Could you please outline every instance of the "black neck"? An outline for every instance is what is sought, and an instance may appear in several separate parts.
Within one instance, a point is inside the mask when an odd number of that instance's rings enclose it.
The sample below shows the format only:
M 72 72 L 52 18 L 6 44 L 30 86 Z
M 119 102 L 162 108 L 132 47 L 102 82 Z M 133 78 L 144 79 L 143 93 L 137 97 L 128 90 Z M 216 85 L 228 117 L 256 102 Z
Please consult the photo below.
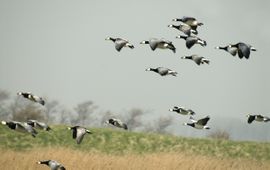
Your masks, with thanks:
M 229 46 L 224 46 L 226 47 L 219 47 L 219 49 L 226 50 L 227 50 L 227 47 Z
M 188 126 L 195 127 L 195 124 L 193 123 L 187 123 Z
M 180 35 L 180 39 L 181 38 L 186 40 L 187 38 L 187 36 L 184 36 Z
M 175 25 L 172 25 L 173 28 L 179 29 L 180 28 L 180 24 L 179 26 Z
M 116 38 L 109 37 L 110 40 L 114 42 L 116 41 Z
M 158 69 L 156 68 L 150 68 L 150 71 L 158 72 Z
M 192 56 L 185 56 L 185 59 L 192 59 Z
M 40 164 L 44 164 L 49 165 L 50 160 L 46 160 L 48 161 L 40 161 Z
M 178 113 L 180 113 L 180 109 L 179 108 L 175 108 L 172 110 Z
M 149 41 L 144 41 L 144 44 L 149 44 Z

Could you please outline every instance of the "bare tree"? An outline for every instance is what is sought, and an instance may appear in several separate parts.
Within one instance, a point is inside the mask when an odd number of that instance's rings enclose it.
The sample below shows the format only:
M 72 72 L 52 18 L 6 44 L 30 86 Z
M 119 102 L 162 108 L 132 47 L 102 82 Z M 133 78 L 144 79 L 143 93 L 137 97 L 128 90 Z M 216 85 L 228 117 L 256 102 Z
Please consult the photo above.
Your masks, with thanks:
M 7 91 L 3 90 L 0 89 L 0 103 L 1 103 L 9 99 L 10 97 L 9 93 Z
M 77 105 L 77 106 L 74 110 L 76 111 L 77 115 L 77 117 L 73 120 L 72 121 L 73 124 L 79 124 L 79 123 L 83 125 L 85 125 L 85 124 L 87 120 L 97 107 L 92 101 L 87 101 L 82 103 Z
M 44 121 L 44 112 L 36 106 L 33 104 L 29 104 L 24 107 L 16 110 L 16 111 L 12 113 L 12 116 L 13 120 L 22 121 L 27 121 L 29 119 L 33 119 L 41 121 Z
M 6 91 L 0 89 L 0 119 L 6 119 L 8 118 L 8 114 L 9 114 L 6 102 L 10 97 L 9 93 Z
M 209 138 L 217 139 L 228 140 L 230 139 L 230 135 L 227 131 L 219 129 L 213 132 L 208 135 Z
M 63 124 L 70 124 L 72 120 L 72 115 L 70 111 L 66 109 L 62 109 L 59 113 L 59 120 L 56 122 Z
M 168 117 L 161 117 L 157 120 L 155 129 L 154 130 L 155 132 L 162 133 L 167 133 L 166 130 L 167 127 L 171 125 L 172 121 L 172 117 L 170 116 Z
M 55 100 L 50 101 L 46 102 L 45 109 L 46 107 L 45 116 L 45 121 L 50 123 L 55 122 L 56 122 L 55 119 L 57 119 L 58 116 L 57 116 L 60 111 L 60 109 L 59 102 Z
M 142 109 L 136 108 L 131 109 L 128 113 L 128 118 L 127 118 L 125 123 L 128 125 L 129 129 L 134 129 L 138 127 L 142 126 L 142 122 L 141 122 L 140 118 L 144 113 Z

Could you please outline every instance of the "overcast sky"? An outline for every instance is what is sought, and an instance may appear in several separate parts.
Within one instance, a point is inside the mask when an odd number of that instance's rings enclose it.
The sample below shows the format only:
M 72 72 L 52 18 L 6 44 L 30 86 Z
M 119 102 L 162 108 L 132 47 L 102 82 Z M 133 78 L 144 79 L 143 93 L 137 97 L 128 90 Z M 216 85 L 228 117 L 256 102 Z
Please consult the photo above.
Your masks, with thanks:
M 102 108 L 117 112 L 136 107 L 151 111 L 156 115 L 172 115 L 181 125 L 187 118 L 168 112 L 168 109 L 175 105 L 182 106 L 193 109 L 197 114 L 197 119 L 210 114 L 211 118 L 209 124 L 213 129 L 220 128 L 228 130 L 235 139 L 254 140 L 270 140 L 270 124 L 256 123 L 247 126 L 245 114 L 249 113 L 270 115 L 269 105 L 270 97 L 269 63 L 270 59 L 269 52 L 270 36 L 269 31 L 270 1 L 266 0 L 256 1 L 234 0 L 219 1 L 215 0 L 201 1 L 192 0 L 186 1 L 173 0 L 159 1 L 154 0 L 144 1 L 138 1 L 116 0 L 112 1 L 96 0 L 87 1 L 55 0 L 38 1 L 34 0 L 0 0 L 0 88 L 9 91 L 15 96 L 18 91 L 30 91 L 38 95 L 57 100 L 70 108 L 83 101 L 92 100 Z M 175 38 L 180 32 L 166 26 L 170 24 L 178 24 L 171 19 L 184 16 L 193 16 L 205 24 L 198 28 L 198 36 L 207 41 L 207 47 L 196 45 L 190 50 L 186 49 L 184 41 Z M 213 49 L 218 45 L 224 45 L 240 42 L 245 42 L 257 48 L 258 52 L 252 52 L 249 60 L 234 57 L 224 51 Z M 139 44 L 142 40 L 146 40 L 152 37 L 164 38 L 172 41 L 176 47 L 176 54 L 169 50 L 157 50 L 153 52 L 148 45 Z M 106 36 L 119 37 L 127 39 L 135 46 L 134 50 L 125 47 L 120 53 L 115 50 L 113 42 L 105 41 Z M 146 72 L 145 68 L 163 66 L 174 70 L 179 73 L 177 77 L 170 76 L 162 77 L 152 72 Z M 194 62 L 180 59 L 182 55 L 199 54 L 211 60 L 210 65 L 197 66 Z M 188 136 L 199 136 L 208 132 L 185 128 L 181 126 L 173 129 L 180 134 Z M 234 126 L 238 128 L 237 134 Z

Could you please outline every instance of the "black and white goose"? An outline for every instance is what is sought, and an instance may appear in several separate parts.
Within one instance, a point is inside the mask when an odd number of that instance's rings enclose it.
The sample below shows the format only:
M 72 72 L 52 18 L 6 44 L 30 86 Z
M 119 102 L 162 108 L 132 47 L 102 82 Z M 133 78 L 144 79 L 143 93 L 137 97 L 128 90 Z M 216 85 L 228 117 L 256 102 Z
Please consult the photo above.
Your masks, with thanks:
M 180 58 L 185 59 L 189 59 L 194 61 L 197 65 L 204 64 L 206 63 L 207 64 L 211 63 L 209 62 L 211 61 L 201 56 L 195 55 L 196 54 L 189 56 L 184 56 Z
M 195 112 L 193 110 L 189 109 L 187 109 L 183 107 L 174 106 L 173 108 L 169 109 L 169 111 L 179 113 L 177 114 L 188 115 L 195 115 Z
M 30 125 L 29 125 L 25 122 L 11 121 L 7 122 L 5 121 L 1 121 L 2 124 L 7 126 L 11 129 L 16 131 L 25 133 L 29 133 L 34 137 L 36 137 L 37 133 L 37 131 Z
M 178 25 L 171 24 L 169 25 L 168 26 L 168 27 L 177 29 L 178 30 L 184 33 L 189 36 L 192 34 L 190 33 L 197 34 L 197 31 L 194 31 L 190 26 L 186 24 L 182 24 Z
M 206 41 L 199 38 L 200 37 L 192 36 L 186 36 L 180 35 L 175 38 L 184 39 L 186 42 L 186 47 L 189 49 L 196 44 L 199 44 L 204 47 L 207 45 Z
M 257 51 L 257 49 L 250 45 L 242 42 L 241 42 L 234 44 L 230 44 L 224 47 L 219 47 L 221 46 L 216 47 L 216 49 L 222 49 L 228 52 L 232 55 L 234 56 L 238 53 L 239 58 L 241 59 L 245 57 L 247 59 L 249 59 L 250 53 L 250 51 Z
M 72 130 L 72 135 L 73 139 L 76 139 L 77 144 L 80 144 L 82 141 L 86 133 L 91 134 L 93 133 L 91 132 L 85 128 L 80 126 L 74 126 L 72 127 L 68 127 L 69 130 Z
M 177 76 L 178 73 L 177 72 L 167 68 L 162 67 L 159 67 L 155 68 L 147 68 L 146 71 L 152 71 L 157 73 L 161 75 L 162 76 L 172 75 L 173 76 Z
M 190 26 L 193 30 L 197 32 L 197 28 L 198 26 L 202 26 L 204 24 L 202 23 L 197 21 L 197 19 L 193 17 L 184 16 L 181 18 L 176 18 L 171 21 L 180 21 Z
M 39 161 L 36 163 L 40 164 L 44 164 L 48 166 L 48 168 L 49 166 L 51 170 L 66 170 L 64 166 L 60 163 L 54 160 L 42 160 L 44 161 Z
M 270 118 L 262 115 L 255 115 L 249 114 L 247 115 L 248 119 L 247 121 L 250 125 L 255 119 L 255 121 L 262 122 L 266 122 L 270 121 Z
M 149 44 L 150 47 L 153 51 L 157 49 L 155 48 L 164 49 L 169 49 L 173 51 L 174 53 L 176 52 L 176 48 L 175 47 L 172 43 L 173 42 L 164 39 L 150 38 L 152 39 L 142 41 L 142 42 L 139 43 L 142 44 Z
M 40 129 L 47 131 L 51 130 L 51 129 L 46 123 L 37 121 L 38 120 L 29 120 L 28 119 L 27 124 L 30 125 L 35 128 Z
M 207 122 L 211 119 L 209 118 L 211 117 L 207 116 L 204 118 L 197 120 L 195 120 L 191 115 L 190 119 L 192 123 L 184 123 L 184 125 L 194 127 L 192 128 L 201 129 L 210 129 L 210 127 L 206 126 Z
M 128 128 L 126 124 L 124 123 L 119 119 L 114 118 L 110 118 L 110 119 L 105 122 L 105 123 L 110 124 L 119 128 L 124 128 L 122 129 L 128 130 Z
M 26 98 L 34 102 L 40 103 L 41 105 L 45 105 L 45 101 L 40 97 L 32 94 L 33 93 L 27 92 L 18 92 L 17 95 L 22 96 L 25 98 Z
M 108 37 L 104 40 L 110 40 L 115 43 L 115 48 L 119 53 L 123 47 L 128 47 L 132 49 L 135 47 L 130 43 L 128 42 L 130 41 L 120 38 L 116 38 Z

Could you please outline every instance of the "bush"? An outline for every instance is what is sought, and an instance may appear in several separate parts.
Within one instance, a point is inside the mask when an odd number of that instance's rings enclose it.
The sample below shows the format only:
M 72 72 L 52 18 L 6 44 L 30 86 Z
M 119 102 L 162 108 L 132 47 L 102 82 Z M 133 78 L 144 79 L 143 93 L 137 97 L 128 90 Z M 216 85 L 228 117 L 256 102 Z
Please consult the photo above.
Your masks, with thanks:
M 230 135 L 227 131 L 223 130 L 219 130 L 221 129 L 217 130 L 213 132 L 208 135 L 209 138 L 217 139 L 228 140 L 230 139 Z

